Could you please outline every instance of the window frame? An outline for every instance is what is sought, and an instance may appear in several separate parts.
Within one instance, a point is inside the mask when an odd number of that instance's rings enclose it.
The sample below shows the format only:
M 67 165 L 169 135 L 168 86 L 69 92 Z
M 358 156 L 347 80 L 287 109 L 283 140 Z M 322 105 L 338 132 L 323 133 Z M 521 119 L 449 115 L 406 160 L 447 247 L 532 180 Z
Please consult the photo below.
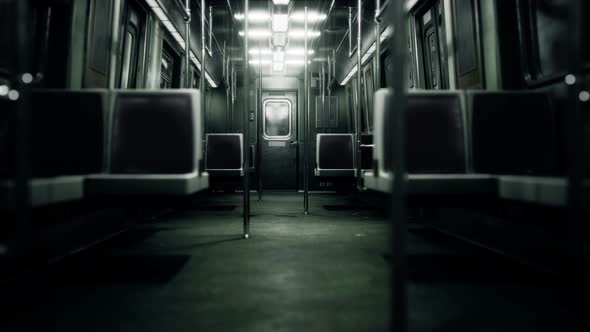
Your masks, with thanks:
M 293 108 L 291 100 L 287 98 L 267 98 L 263 103 L 263 108 L 262 106 L 263 113 L 262 120 L 262 126 L 263 138 L 267 140 L 277 141 L 280 140 L 289 140 L 293 135 L 293 129 L 292 131 L 293 123 Z M 267 104 L 272 103 L 276 103 L 281 102 L 288 104 L 288 114 L 289 112 L 288 121 L 288 134 L 279 136 L 275 135 L 268 135 L 266 129 L 267 129 L 266 124 L 266 110 Z

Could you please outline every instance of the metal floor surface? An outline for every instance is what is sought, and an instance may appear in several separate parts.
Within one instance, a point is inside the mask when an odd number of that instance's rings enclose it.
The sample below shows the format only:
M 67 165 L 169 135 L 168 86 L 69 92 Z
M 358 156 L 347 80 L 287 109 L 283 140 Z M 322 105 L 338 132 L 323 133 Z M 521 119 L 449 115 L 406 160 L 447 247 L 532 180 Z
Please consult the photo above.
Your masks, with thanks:
M 242 240 L 241 196 L 215 194 L 197 203 L 198 207 L 176 211 L 149 223 L 144 223 L 96 247 L 64 260 L 22 280 L 0 288 L 2 308 L 0 316 L 2 331 L 371 331 L 388 331 L 390 266 L 388 251 L 389 224 L 383 214 L 373 209 L 354 209 L 361 204 L 344 195 L 313 195 L 310 200 L 311 216 L 302 214 L 302 194 L 266 194 L 262 203 L 252 199 L 252 239 Z M 410 331 L 574 331 L 586 322 L 585 309 L 552 281 L 498 257 L 421 228 L 413 228 L 408 239 L 410 269 L 409 296 Z

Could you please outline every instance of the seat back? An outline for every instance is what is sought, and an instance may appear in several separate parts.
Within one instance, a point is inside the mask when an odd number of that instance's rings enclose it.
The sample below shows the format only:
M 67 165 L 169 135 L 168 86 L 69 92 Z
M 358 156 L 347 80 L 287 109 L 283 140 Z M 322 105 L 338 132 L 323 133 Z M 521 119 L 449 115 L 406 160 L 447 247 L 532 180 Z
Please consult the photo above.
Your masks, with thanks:
M 238 171 L 243 169 L 243 135 L 240 133 L 214 133 L 206 135 L 206 169 L 209 171 Z
M 363 134 L 361 137 L 361 170 L 373 170 L 373 154 L 374 156 L 373 147 L 374 149 L 373 140 L 373 134 Z
M 8 100 L 8 98 L 0 97 L 0 120 L 0 178 L 10 177 L 14 172 L 14 145 L 12 137 L 13 135 L 13 130 L 11 130 L 11 124 L 15 121 L 13 120 L 14 110 L 14 103 Z
M 549 94 L 525 91 L 513 92 L 467 91 L 467 99 L 469 108 L 474 170 L 480 173 L 526 175 L 551 175 L 557 173 L 559 166 L 559 145 L 557 137 L 556 113 L 551 105 Z
M 320 170 L 345 170 L 354 169 L 354 134 L 317 134 L 316 147 L 316 156 L 317 168 Z
M 79 175 L 99 173 L 105 169 L 104 160 L 105 125 L 107 112 L 108 96 L 107 90 L 34 90 L 31 95 L 31 156 L 32 176 L 37 177 L 64 175 Z
M 459 92 L 447 91 L 418 91 L 407 94 L 406 123 L 406 160 L 408 173 L 465 173 L 468 168 L 468 158 L 466 120 L 463 95 Z M 386 129 L 393 113 L 392 102 L 393 94 L 391 90 L 381 89 L 375 93 L 374 108 L 375 125 L 374 140 L 375 144 L 374 153 L 374 159 L 376 159 L 378 172 L 388 174 L 393 171 L 393 162 L 390 154 L 394 131 Z
M 202 141 L 201 112 L 199 100 L 200 94 L 198 90 L 151 90 L 147 91 L 135 90 L 120 90 L 113 92 L 111 100 L 112 108 L 109 149 L 109 172 L 115 174 L 184 174 L 198 171 L 202 153 Z

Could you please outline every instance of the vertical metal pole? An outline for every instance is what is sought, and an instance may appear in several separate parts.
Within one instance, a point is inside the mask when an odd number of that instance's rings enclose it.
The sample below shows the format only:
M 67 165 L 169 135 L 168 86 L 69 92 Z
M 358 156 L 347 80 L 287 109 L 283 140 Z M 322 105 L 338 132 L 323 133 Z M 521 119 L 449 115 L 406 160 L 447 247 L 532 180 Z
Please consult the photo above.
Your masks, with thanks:
M 258 116 L 257 118 L 258 122 L 256 127 L 257 129 L 257 150 L 256 165 L 258 184 L 258 202 L 262 201 L 262 192 L 263 188 L 262 179 L 262 167 L 261 169 L 262 162 L 261 158 L 262 158 L 263 129 L 262 126 L 264 113 L 262 102 L 262 66 L 263 65 L 259 64 L 258 69 L 258 92 L 257 96 L 258 112 Z
M 207 112 L 205 100 L 206 98 L 206 80 L 205 82 L 206 74 L 206 63 L 205 40 L 205 13 L 206 1 L 202 0 L 201 5 L 201 69 L 199 87 L 201 94 L 201 104 L 202 120 L 203 135 L 205 135 L 207 128 Z M 187 8 L 189 8 L 190 1 L 187 0 Z M 186 39 L 190 40 L 190 34 L 187 34 L 188 38 Z M 190 43 L 186 45 L 190 46 Z M 189 13 L 190 16 L 190 10 Z
M 191 12 L 190 7 L 190 0 L 186 0 L 185 3 L 185 38 L 185 67 L 186 65 L 185 72 L 186 77 L 185 80 L 185 87 L 190 88 L 192 87 L 192 81 L 190 59 L 191 48 L 190 35 Z M 200 105 L 202 106 L 201 111 L 204 112 L 204 102 Z M 202 6 L 204 5 L 204 0 L 203 1 Z M 204 98 L 202 93 L 202 98 Z
M 231 103 L 229 111 L 230 118 L 229 119 L 229 131 L 231 132 L 233 131 L 234 115 L 235 97 L 237 93 L 236 91 L 237 87 L 236 81 L 235 66 L 234 62 L 232 60 L 231 64 L 230 81 L 230 93 Z
M 393 82 L 394 99 L 392 109 L 388 110 L 393 114 L 390 126 L 394 134 L 390 152 L 395 165 L 391 199 L 392 213 L 391 219 L 392 231 L 392 330 L 398 332 L 404 332 L 408 330 L 407 311 L 407 290 L 406 286 L 407 260 L 405 252 L 407 229 L 407 224 L 405 207 L 406 177 L 405 125 L 406 91 L 407 87 L 405 66 L 407 53 L 406 41 L 407 35 L 405 30 L 407 26 L 404 7 L 405 1 L 395 1 L 390 4 L 390 21 L 393 27 L 394 34 L 391 42 L 394 76 L 399 78 Z
M 30 194 L 29 187 L 30 175 L 30 121 L 31 117 L 29 80 L 24 78 L 26 74 L 30 75 L 30 56 L 31 52 L 30 27 L 32 26 L 30 1 L 15 1 L 17 21 L 16 26 L 16 51 L 15 68 L 17 79 L 13 86 L 11 102 L 14 103 L 14 129 L 11 134 L 14 138 L 15 147 L 14 152 L 15 163 L 13 164 L 14 170 L 14 191 L 16 233 L 12 243 L 3 251 L 14 251 L 17 255 L 24 254 L 28 246 L 26 242 L 30 224 Z
M 226 66 L 226 78 L 227 76 L 226 83 L 227 83 L 226 90 L 226 100 L 225 121 L 225 130 L 227 133 L 230 129 L 230 122 L 229 124 L 230 114 L 229 116 L 231 105 L 231 98 L 232 90 L 231 88 L 232 84 L 231 82 L 232 78 L 231 73 L 229 69 L 230 68 L 229 61 L 229 56 L 226 61 L 227 61 Z
M 362 0 L 357 0 L 357 71 L 357 123 L 355 137 L 356 135 L 356 156 L 355 161 L 357 188 L 361 188 L 362 186 L 361 167 L 362 169 L 361 146 L 362 118 L 362 94 L 361 90 L 362 70 L 362 40 L 361 36 L 362 32 L 361 30 L 362 24 Z
M 325 116 L 326 102 L 325 104 L 326 84 L 325 73 L 324 64 L 322 60 L 321 71 L 320 84 L 322 105 L 320 117 L 321 128 L 321 132 L 325 131 L 326 124 L 324 123 L 326 118 Z M 316 120 L 318 117 L 318 113 L 320 113 L 320 109 L 316 106 L 315 113 L 316 111 Z M 316 127 L 317 125 L 317 121 L 315 125 Z
M 583 123 L 581 111 L 581 104 L 579 95 L 582 90 L 583 71 L 582 40 L 583 29 L 582 24 L 583 0 L 570 1 L 569 7 L 570 19 L 569 19 L 570 73 L 566 79 L 568 86 L 569 101 L 567 130 L 568 134 L 568 236 L 569 253 L 574 263 L 579 263 L 583 254 L 584 236 L 584 209 L 582 197 L 582 187 L 583 171 L 582 166 L 583 140 Z
M 381 42 L 380 38 L 381 30 L 380 22 L 381 20 L 380 16 L 381 6 L 381 0 L 376 0 L 375 21 L 375 44 L 374 63 L 375 73 L 374 77 L 375 87 L 375 91 L 381 88 L 381 59 L 380 55 L 381 51 Z M 371 98 L 373 96 L 368 96 Z
M 309 145 L 309 91 L 308 87 L 309 83 L 309 77 L 307 61 L 308 57 L 307 53 L 308 51 L 307 38 L 308 34 L 307 27 L 307 6 L 305 6 L 304 15 L 304 25 L 303 30 L 305 34 L 303 50 L 303 71 L 304 69 L 303 78 L 303 105 L 304 109 L 303 114 L 303 184 L 303 209 L 305 214 L 309 214 L 309 159 L 308 157 L 310 148 Z
M 244 171 L 243 182 L 243 235 L 245 239 L 249 238 L 250 218 L 250 198 L 249 177 L 250 173 L 249 160 L 249 66 L 249 54 L 248 50 L 249 38 L 249 0 L 244 0 L 245 5 L 244 16 L 244 87 L 244 97 L 243 130 L 243 167 Z

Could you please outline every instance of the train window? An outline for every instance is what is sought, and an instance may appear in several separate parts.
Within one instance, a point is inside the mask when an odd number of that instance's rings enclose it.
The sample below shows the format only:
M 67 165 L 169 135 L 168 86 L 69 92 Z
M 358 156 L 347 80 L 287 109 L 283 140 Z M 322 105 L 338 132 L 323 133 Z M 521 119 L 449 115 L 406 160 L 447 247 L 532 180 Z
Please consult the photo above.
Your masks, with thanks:
M 121 83 L 121 88 L 126 88 L 131 87 L 133 81 L 130 76 L 133 75 L 132 67 L 133 59 L 132 60 L 133 54 L 133 45 L 135 41 L 135 35 L 128 31 L 125 39 L 125 43 L 123 55 L 123 63 Z
M 443 47 L 445 38 L 443 24 L 441 20 L 443 16 L 442 5 L 439 0 L 435 1 L 429 2 L 419 9 L 415 16 L 421 50 L 421 66 L 423 69 L 425 81 L 425 88 L 430 89 L 443 89 L 448 87 L 446 75 L 444 75 L 445 67 L 446 49 Z
M 478 31 L 478 1 L 472 0 L 459 0 L 452 2 L 453 8 L 455 43 L 455 55 L 457 83 L 457 88 L 478 88 L 482 87 L 482 80 L 479 60 L 481 56 L 480 51 L 480 45 Z
M 165 49 L 163 50 L 161 62 L 160 89 L 168 89 L 172 87 L 172 82 L 173 62 L 172 58 Z
M 373 102 L 374 82 L 373 69 L 370 65 L 365 68 L 364 73 L 364 89 L 366 104 L 365 103 L 366 109 L 365 108 L 366 122 L 366 128 L 369 133 L 371 133 L 373 129 L 373 122 L 372 124 L 373 116 Z
M 70 33 L 70 27 L 68 23 L 71 18 L 71 8 L 65 4 L 47 4 L 34 2 L 33 13 L 34 51 L 36 55 L 34 63 L 34 73 L 40 81 L 39 83 L 41 87 L 50 88 L 65 88 L 67 84 L 67 68 L 68 54 L 70 50 L 70 41 L 68 37 Z
M 291 102 L 287 99 L 266 99 L 263 106 L 264 110 L 263 124 L 264 132 L 265 139 L 288 139 L 291 135 Z
M 567 51 L 569 39 L 562 36 L 568 36 L 569 26 L 569 1 L 547 0 L 532 1 L 520 1 L 519 9 L 521 40 L 525 48 L 526 58 L 525 69 L 525 76 L 530 83 L 555 78 L 559 76 L 563 76 L 568 69 L 569 63 L 569 55 Z M 584 5 L 582 18 L 590 15 L 588 11 L 589 6 Z M 586 52 L 585 61 L 590 61 L 590 57 Z M 587 19 L 584 24 L 589 24 Z
M 140 59 L 139 55 L 140 53 L 141 33 L 140 33 L 143 23 L 142 15 L 140 13 L 140 9 L 132 2 L 128 2 L 123 39 L 123 56 L 122 60 L 119 84 L 121 88 L 136 88 L 137 84 L 138 72 Z
M 176 51 L 172 48 L 165 38 L 162 50 L 161 67 L 160 82 L 160 86 L 162 89 L 173 88 L 180 88 L 180 57 Z

